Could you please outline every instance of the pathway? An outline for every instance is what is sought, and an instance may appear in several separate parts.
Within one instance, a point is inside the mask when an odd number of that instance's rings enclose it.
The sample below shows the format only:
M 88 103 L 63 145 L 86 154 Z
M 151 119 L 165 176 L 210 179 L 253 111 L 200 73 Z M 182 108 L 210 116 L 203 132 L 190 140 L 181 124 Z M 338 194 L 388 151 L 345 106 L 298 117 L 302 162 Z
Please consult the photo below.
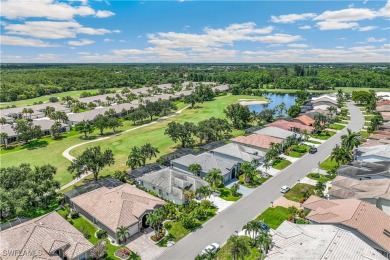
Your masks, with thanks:
M 162 117 L 152 122 L 126 130 L 117 134 L 115 134 L 108 136 L 99 138 L 74 145 L 66 149 L 62 154 L 65 158 L 72 162 L 75 158 L 74 156 L 70 155 L 70 151 L 76 148 L 86 144 L 104 140 L 111 139 L 110 138 L 118 136 L 125 133 L 137 130 L 141 128 L 149 126 L 165 120 L 176 116 L 180 114 L 186 109 L 191 106 L 189 105 L 178 111 L 170 115 Z M 67 188 L 77 183 L 78 182 L 91 174 L 89 171 L 88 173 L 82 174 L 79 178 L 75 179 L 61 187 L 60 190 L 66 189 Z

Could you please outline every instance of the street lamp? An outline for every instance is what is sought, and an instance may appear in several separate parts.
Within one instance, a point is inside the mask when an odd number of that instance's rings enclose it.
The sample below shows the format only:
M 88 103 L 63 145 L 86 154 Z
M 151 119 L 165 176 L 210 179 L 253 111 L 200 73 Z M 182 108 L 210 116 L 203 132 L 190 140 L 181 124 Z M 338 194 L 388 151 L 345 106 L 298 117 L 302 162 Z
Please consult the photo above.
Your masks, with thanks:
M 271 201 L 271 207 L 273 207 L 273 201 Z

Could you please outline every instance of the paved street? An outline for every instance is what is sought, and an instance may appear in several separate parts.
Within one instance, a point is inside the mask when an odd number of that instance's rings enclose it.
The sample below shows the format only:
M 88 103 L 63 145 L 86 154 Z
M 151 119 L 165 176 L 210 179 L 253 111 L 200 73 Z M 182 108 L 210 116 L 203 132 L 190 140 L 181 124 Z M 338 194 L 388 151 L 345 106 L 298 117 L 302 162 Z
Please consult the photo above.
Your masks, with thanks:
M 203 225 L 202 228 L 184 238 L 177 243 L 162 254 L 158 259 L 165 259 L 169 260 L 176 259 L 194 259 L 201 251 L 206 246 L 214 242 L 218 243 L 222 245 L 226 243 L 227 239 L 237 231 L 241 230 L 244 225 L 249 221 L 253 219 L 270 206 L 270 203 L 280 197 L 279 188 L 284 185 L 294 186 L 297 181 L 301 179 L 316 166 L 319 161 L 323 161 L 331 152 L 334 146 L 340 143 L 340 136 L 346 132 L 346 129 L 335 135 L 322 145 L 320 145 L 316 154 L 307 154 L 300 160 L 290 166 L 269 180 L 250 194 L 231 206 Z M 347 127 L 354 131 L 359 131 L 364 123 L 364 119 L 359 109 L 352 103 L 347 103 L 350 112 L 351 120 Z

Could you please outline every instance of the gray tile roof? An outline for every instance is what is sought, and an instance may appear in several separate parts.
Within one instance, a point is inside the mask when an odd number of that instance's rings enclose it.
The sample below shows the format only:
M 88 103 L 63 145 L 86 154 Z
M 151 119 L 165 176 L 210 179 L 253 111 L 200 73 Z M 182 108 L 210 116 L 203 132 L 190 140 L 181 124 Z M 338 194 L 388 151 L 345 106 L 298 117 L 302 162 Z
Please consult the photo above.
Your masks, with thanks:
M 316 259 L 320 260 L 333 259 L 349 259 L 360 260 L 375 259 L 382 260 L 387 259 L 365 242 L 351 232 L 332 225 L 310 225 L 306 224 L 300 225 L 285 221 L 277 228 L 273 238 L 273 246 L 267 255 L 267 259 L 278 259 L 282 260 L 289 259 Z
M 293 132 L 280 128 L 272 126 L 269 126 L 256 131 L 253 133 L 267 135 L 273 137 L 284 139 L 285 139 L 290 136 L 297 136 L 299 135 Z
M 43 109 L 44 109 L 49 106 L 50 107 L 54 107 L 56 111 L 68 111 L 70 110 L 63 105 L 58 103 L 47 103 L 40 104 L 28 106 L 23 106 L 14 108 L 2 109 L 0 111 L 0 116 L 3 117 L 12 117 L 12 115 L 17 114 L 22 114 L 23 109 L 26 108 L 30 109 L 29 108 L 33 109 L 34 113 L 32 113 L 32 116 L 37 115 L 43 114 Z M 28 116 L 29 118 L 29 113 Z
M 211 153 L 206 152 L 198 155 L 194 155 L 190 154 L 176 159 L 171 162 L 176 163 L 187 167 L 191 164 L 199 164 L 202 168 L 202 172 L 206 173 L 215 168 L 220 170 L 222 175 L 224 175 L 230 172 L 230 170 L 239 162 L 232 160 L 223 158 L 219 156 L 217 156 Z
M 55 121 L 54 120 L 46 119 L 36 119 L 38 120 L 33 120 L 33 125 L 40 126 L 42 131 L 50 130 L 51 126 L 54 125 Z M 8 137 L 11 137 L 16 136 L 16 133 L 13 128 L 13 125 L 9 124 L 4 124 L 6 125 L 0 125 L 0 133 L 7 133 Z M 61 123 L 62 127 L 66 127 L 66 124 L 62 124 Z
M 113 98 L 117 97 L 116 96 L 116 94 L 104 94 L 102 95 L 91 96 L 89 97 L 80 98 L 77 100 L 84 103 L 95 102 L 99 102 L 97 101 L 103 102 L 107 102 L 106 98 L 108 97 Z
M 265 152 L 252 148 L 238 144 L 234 143 L 230 143 L 212 150 L 212 152 L 223 154 L 240 159 L 247 162 L 251 162 L 253 159 L 257 159 L 257 160 L 261 159 L 265 156 Z
M 225 84 L 224 85 L 220 85 L 213 87 L 212 88 L 213 91 L 217 90 L 220 91 L 225 91 L 229 90 L 229 85 Z
M 354 161 L 356 162 L 351 163 L 351 165 L 341 165 L 338 169 L 337 171 L 339 175 L 347 176 L 351 177 L 355 177 L 371 175 L 381 175 L 390 177 L 389 166 L 390 168 L 390 161 L 370 162 Z
M 376 145 L 378 146 L 360 147 L 358 148 L 356 152 L 357 155 L 360 156 L 368 156 L 373 155 L 382 157 L 386 158 L 390 158 L 390 145 Z
M 148 173 L 142 176 L 137 179 L 138 181 L 142 181 L 160 189 L 165 192 L 171 194 L 175 197 L 181 200 L 184 200 L 184 198 L 182 190 L 186 188 L 188 190 L 196 191 L 200 187 L 209 185 L 207 182 L 196 176 L 180 172 L 176 170 L 169 167 L 153 172 Z

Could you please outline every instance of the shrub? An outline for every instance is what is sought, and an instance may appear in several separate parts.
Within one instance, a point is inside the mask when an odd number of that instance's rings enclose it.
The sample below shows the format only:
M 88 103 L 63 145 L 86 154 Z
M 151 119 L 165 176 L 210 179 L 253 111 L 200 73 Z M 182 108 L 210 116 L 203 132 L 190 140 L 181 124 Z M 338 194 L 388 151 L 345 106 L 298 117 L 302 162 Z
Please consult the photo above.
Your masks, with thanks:
M 307 151 L 307 147 L 303 146 L 294 146 L 293 145 L 292 150 L 299 153 L 305 153 Z
M 99 239 L 106 238 L 107 236 L 107 231 L 103 230 L 98 230 L 96 234 L 96 237 Z
M 299 218 L 298 217 L 295 221 L 296 224 L 307 224 L 307 221 L 303 219 Z
M 203 200 L 202 202 L 201 200 L 200 206 L 204 208 L 204 209 L 208 209 L 213 207 L 210 201 L 208 200 Z
M 70 217 L 73 219 L 75 219 L 79 217 L 79 212 L 75 210 L 72 210 L 70 213 Z
M 316 178 L 320 178 L 320 174 L 318 173 L 313 173 L 312 172 L 311 177 Z
M 68 221 L 72 226 L 74 223 L 70 218 Z
M 86 239 L 89 239 L 91 236 L 89 232 L 87 227 L 84 225 L 83 225 L 79 227 L 79 230 L 83 235 Z

